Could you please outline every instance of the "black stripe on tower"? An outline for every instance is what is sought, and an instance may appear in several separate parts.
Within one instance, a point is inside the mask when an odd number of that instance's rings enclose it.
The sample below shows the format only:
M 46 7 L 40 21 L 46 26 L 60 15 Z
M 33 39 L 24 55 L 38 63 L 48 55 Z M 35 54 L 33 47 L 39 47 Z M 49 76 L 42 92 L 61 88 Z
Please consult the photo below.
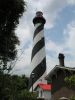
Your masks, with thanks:
M 33 67 L 35 67 L 32 72 L 30 76 L 29 85 L 29 89 L 39 80 L 41 76 L 43 76 L 46 70 L 46 56 L 41 54 L 44 54 L 41 50 L 43 48 L 43 50 L 44 50 L 43 46 L 44 48 L 45 44 L 44 41 L 44 37 L 42 37 L 40 41 L 39 39 L 36 44 L 34 46 L 32 51 L 32 55 L 31 60 L 34 61 L 35 61 L 32 65 L 35 63 L 37 63 L 36 66 Z M 35 38 L 36 41 L 36 35 L 39 34 L 43 34 L 38 32 L 42 32 L 40 31 L 44 29 L 44 25 L 46 21 L 45 20 L 43 17 L 43 16 L 42 12 L 38 12 L 37 11 L 36 16 L 33 20 L 34 26 L 36 25 L 37 26 L 35 30 L 33 40 Z M 37 57 L 36 53 L 37 55 L 38 53 L 38 55 L 41 59 L 40 58 L 40 62 L 39 64 L 39 60 L 38 58 L 38 62 L 37 62 L 33 59 L 35 55 Z M 33 82 L 32 81 L 32 73 L 34 73 L 35 74 Z M 41 55 L 39 55 L 38 51 L 39 52 L 40 50 Z M 40 23 L 39 24 L 39 25 L 36 24 Z M 43 57 L 43 61 L 42 58 L 41 57 Z
M 41 50 L 44 46 L 45 45 L 44 40 L 44 36 L 40 41 L 39 40 L 35 46 L 34 46 L 32 50 L 32 53 L 31 62 L 33 58 L 36 54 L 37 52 L 38 54 L 39 50 Z
M 41 63 L 36 66 L 33 70 L 30 76 L 29 85 L 30 88 L 37 80 L 38 79 L 41 77 L 46 70 L 46 56 L 41 62 Z M 35 73 L 35 75 L 32 83 L 32 73 Z
M 37 34 L 39 34 L 40 31 L 44 29 L 44 25 L 42 24 L 40 25 L 35 29 L 33 39 L 34 39 Z

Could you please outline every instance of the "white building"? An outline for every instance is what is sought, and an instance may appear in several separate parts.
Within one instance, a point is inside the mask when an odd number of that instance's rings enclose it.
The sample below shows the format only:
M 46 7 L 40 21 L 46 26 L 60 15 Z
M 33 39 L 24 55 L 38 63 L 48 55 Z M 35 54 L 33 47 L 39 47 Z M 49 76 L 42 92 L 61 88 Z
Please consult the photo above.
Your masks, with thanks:
M 37 98 L 43 98 L 45 100 L 51 100 L 51 84 L 48 84 L 40 83 L 36 86 L 38 87 L 36 89 L 38 96 Z

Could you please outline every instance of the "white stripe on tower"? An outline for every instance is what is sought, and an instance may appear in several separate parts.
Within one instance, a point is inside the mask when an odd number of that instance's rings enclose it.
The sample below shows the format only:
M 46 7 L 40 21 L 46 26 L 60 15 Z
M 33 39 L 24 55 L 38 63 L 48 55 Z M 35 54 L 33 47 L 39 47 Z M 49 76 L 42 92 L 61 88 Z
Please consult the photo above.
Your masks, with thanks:
M 34 68 L 30 76 L 29 84 L 29 88 L 31 92 L 32 90 L 32 85 L 34 90 L 35 88 L 40 81 L 44 82 L 45 83 L 46 82 L 44 78 L 45 78 L 46 74 L 46 59 L 45 48 L 44 33 L 44 25 L 46 21 L 43 16 L 43 13 L 39 11 L 38 13 L 37 11 L 35 18 L 34 17 L 33 21 L 35 28 L 33 39 L 33 46 L 31 60 L 31 66 Z M 34 78 L 33 76 L 34 73 Z

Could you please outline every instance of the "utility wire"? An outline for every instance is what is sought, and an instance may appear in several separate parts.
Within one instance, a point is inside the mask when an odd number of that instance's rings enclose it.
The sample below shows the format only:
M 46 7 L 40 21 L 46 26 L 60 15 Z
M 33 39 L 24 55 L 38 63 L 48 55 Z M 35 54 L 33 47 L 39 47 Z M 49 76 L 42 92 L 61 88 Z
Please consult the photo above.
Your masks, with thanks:
M 12 71 L 15 66 L 20 59 L 20 58 L 24 53 L 25 47 L 24 45 L 23 52 L 21 48 L 20 50 L 22 51 L 19 57 L 18 57 L 14 63 L 11 68 L 12 68 L 11 72 L 13 72 L 11 74 L 14 72 Z

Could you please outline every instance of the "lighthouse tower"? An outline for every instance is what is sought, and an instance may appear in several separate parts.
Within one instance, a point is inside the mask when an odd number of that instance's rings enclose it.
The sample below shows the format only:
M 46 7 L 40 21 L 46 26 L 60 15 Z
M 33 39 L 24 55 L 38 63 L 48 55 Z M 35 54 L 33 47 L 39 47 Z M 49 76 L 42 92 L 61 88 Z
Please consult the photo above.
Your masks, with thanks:
M 39 11 L 37 13 L 36 11 L 36 16 L 34 17 L 33 22 L 35 29 L 33 37 L 33 46 L 31 60 L 31 66 L 33 69 L 33 70 L 30 76 L 29 85 L 29 90 L 32 91 L 34 90 L 37 85 L 37 84 L 41 82 L 46 83 L 45 77 L 46 75 L 46 60 L 45 47 L 44 32 L 44 25 L 46 21 L 44 17 L 43 18 L 43 13 Z

